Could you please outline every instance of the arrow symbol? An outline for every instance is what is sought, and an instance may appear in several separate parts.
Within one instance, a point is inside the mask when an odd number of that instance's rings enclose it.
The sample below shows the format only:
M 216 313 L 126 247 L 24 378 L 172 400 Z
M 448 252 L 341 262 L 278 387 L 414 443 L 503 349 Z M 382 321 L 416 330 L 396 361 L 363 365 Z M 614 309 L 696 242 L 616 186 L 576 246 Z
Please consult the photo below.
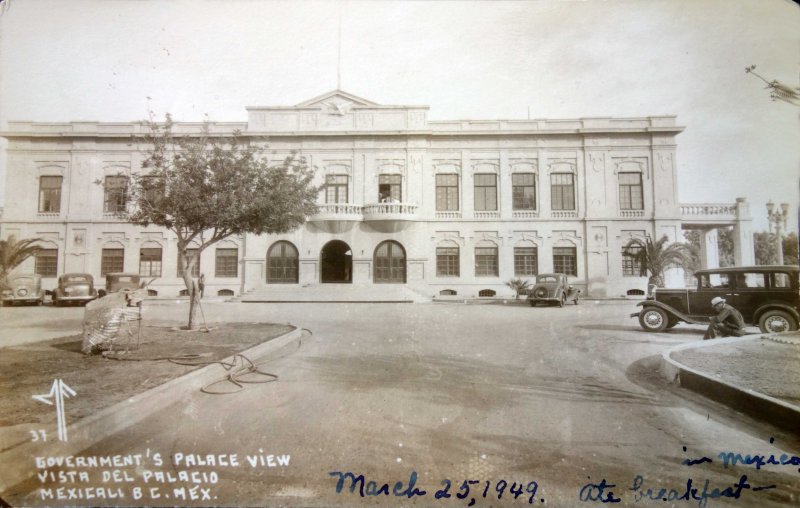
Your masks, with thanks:
M 57 416 L 58 438 L 62 441 L 68 441 L 67 436 L 67 431 L 65 422 L 64 399 L 76 395 L 75 391 L 60 379 L 55 379 L 48 394 L 33 395 L 32 398 L 46 404 L 51 405 L 55 404 Z

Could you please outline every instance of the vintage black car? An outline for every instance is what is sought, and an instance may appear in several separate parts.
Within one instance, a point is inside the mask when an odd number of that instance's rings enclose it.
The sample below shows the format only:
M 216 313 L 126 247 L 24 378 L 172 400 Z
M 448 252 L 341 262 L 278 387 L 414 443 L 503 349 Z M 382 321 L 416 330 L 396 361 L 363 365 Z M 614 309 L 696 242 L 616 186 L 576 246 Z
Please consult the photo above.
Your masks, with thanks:
M 52 301 L 53 305 L 58 306 L 72 303 L 85 304 L 97 298 L 98 294 L 93 283 L 93 278 L 90 274 L 82 273 L 69 273 L 61 275 L 58 279 L 58 287 L 52 291 Z
M 572 301 L 577 306 L 580 290 L 569 285 L 567 275 L 555 273 L 537 275 L 535 285 L 528 293 L 528 301 L 531 306 L 535 306 L 541 302 L 550 304 L 555 303 L 562 307 L 568 301 Z
M 800 270 L 797 266 L 753 266 L 706 269 L 695 272 L 697 283 L 696 288 L 686 289 L 656 289 L 651 297 L 637 305 L 642 307 L 641 311 L 630 316 L 639 318 L 640 325 L 647 331 L 660 332 L 681 322 L 708 325 L 710 316 L 716 315 L 710 302 L 715 297 L 720 297 L 739 311 L 747 324 L 758 325 L 763 333 L 773 333 L 797 330 L 800 319 L 800 293 L 798 277 Z
M 125 290 L 135 291 L 143 286 L 140 274 L 115 272 L 106 274 L 106 285 L 105 290 L 101 290 L 101 296 Z
M 32 274 L 15 275 L 9 278 L 4 286 L 0 290 L 2 294 L 2 301 L 4 305 L 13 305 L 18 303 L 42 305 L 45 294 L 41 287 L 41 276 Z

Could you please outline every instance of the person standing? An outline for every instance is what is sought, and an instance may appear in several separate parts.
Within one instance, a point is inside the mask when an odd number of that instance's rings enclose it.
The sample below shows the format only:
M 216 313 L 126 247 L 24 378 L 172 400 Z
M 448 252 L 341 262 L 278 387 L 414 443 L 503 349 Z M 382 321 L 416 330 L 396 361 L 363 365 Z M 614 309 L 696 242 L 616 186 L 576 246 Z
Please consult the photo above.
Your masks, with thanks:
M 204 274 L 201 274 L 198 281 L 198 286 L 200 294 L 200 298 L 202 299 L 204 294 L 205 281 Z
M 711 317 L 709 326 L 702 340 L 706 340 L 718 337 L 736 336 L 738 337 L 746 335 L 744 320 L 740 312 L 736 309 L 726 303 L 726 300 L 720 297 L 716 297 L 711 300 L 712 307 L 718 314 Z

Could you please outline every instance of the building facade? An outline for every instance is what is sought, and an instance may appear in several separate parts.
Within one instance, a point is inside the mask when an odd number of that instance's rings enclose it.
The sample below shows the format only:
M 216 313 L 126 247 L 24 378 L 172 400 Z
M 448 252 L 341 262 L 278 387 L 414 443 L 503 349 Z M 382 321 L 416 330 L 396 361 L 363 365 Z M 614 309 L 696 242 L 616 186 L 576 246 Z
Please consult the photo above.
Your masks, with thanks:
M 533 279 L 536 273 L 562 272 L 592 297 L 617 296 L 647 287 L 635 259 L 622 254 L 630 239 L 667 236 L 673 241 L 682 240 L 676 166 L 676 136 L 683 130 L 670 115 L 641 118 L 587 118 L 568 120 L 475 120 L 427 121 L 428 106 L 385 106 L 338 90 L 291 107 L 249 107 L 247 123 L 212 123 L 212 132 L 224 134 L 237 130 L 264 147 L 266 156 L 278 162 L 294 151 L 306 158 L 321 189 L 318 212 L 297 230 L 285 235 L 247 235 L 222 241 L 203 252 L 195 275 L 205 274 L 206 294 L 236 295 L 273 286 L 405 284 L 428 296 L 457 295 L 464 297 L 512 294 L 505 284 L 511 278 Z M 50 123 L 8 122 L 6 203 L 2 218 L 2 237 L 42 238 L 44 250 L 18 270 L 41 274 L 48 289 L 60 273 L 87 272 L 102 284 L 106 272 L 136 272 L 154 280 L 149 287 L 161 296 L 177 296 L 184 288 L 179 271 L 176 239 L 163 229 L 136 226 L 116 218 L 119 209 L 126 206 L 127 175 L 140 170 L 144 156 L 130 140 L 146 128 L 138 123 Z M 180 123 L 175 132 L 198 132 L 200 124 Z

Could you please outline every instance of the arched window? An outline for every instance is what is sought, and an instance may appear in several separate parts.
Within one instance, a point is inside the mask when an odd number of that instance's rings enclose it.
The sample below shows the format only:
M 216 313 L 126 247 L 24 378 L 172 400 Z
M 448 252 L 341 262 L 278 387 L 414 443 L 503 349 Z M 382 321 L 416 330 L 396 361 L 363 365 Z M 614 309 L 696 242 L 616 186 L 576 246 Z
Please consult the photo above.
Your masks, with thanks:
M 440 291 L 440 296 L 455 296 L 457 295 L 457 291 L 450 289 L 445 289 Z
M 496 295 L 496 291 L 489 289 L 484 289 L 479 291 L 478 296 L 481 297 L 492 297 Z
M 222 289 L 217 292 L 218 297 L 219 296 L 234 296 L 234 291 L 229 289 Z
M 391 240 L 382 242 L 375 250 L 374 257 L 374 283 L 405 283 L 406 279 L 406 258 L 405 251 L 401 244 Z
M 278 241 L 269 248 L 267 263 L 268 267 L 267 272 L 267 283 L 298 283 L 298 273 L 299 261 L 298 252 L 295 246 L 289 242 L 285 241 Z

